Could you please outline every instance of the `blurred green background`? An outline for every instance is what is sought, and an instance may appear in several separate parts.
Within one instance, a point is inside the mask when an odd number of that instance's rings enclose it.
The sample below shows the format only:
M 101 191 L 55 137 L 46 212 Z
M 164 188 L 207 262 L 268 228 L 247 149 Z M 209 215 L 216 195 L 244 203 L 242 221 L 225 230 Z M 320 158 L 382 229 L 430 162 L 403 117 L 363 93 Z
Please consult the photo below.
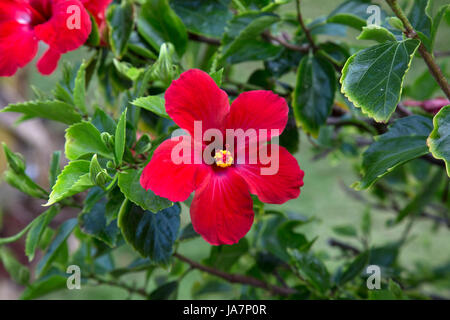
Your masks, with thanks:
M 349 237 L 345 238 L 335 233 L 333 227 L 351 224 L 358 227 L 365 210 L 370 210 L 373 222 L 371 245 L 382 245 L 400 237 L 404 229 L 404 225 L 393 227 L 386 226 L 388 220 L 393 217 L 395 213 L 376 209 L 368 203 L 356 199 L 349 195 L 349 186 L 358 179 L 353 168 L 359 159 L 345 157 L 338 152 L 331 153 L 328 157 L 315 160 L 315 153 L 311 144 L 302 132 L 299 150 L 296 155 L 301 168 L 305 171 L 304 186 L 299 197 L 281 206 L 272 206 L 278 210 L 283 210 L 293 216 L 304 217 L 313 217 L 314 221 L 304 226 L 302 230 L 310 239 L 319 236 L 313 248 L 322 258 L 332 272 L 341 260 L 340 251 L 327 244 L 330 238 L 342 239 L 347 243 L 359 246 L 357 239 Z M 424 272 L 428 269 L 450 261 L 450 238 L 448 229 L 443 228 L 435 229 L 431 222 L 422 220 L 413 226 L 411 232 L 412 238 L 401 252 L 399 262 L 408 270 L 416 270 L 417 266 L 423 266 Z M 0 79 L 0 84 L 3 95 L 11 96 L 10 100 L 31 98 L 32 94 L 30 87 L 34 86 L 44 91 L 50 91 L 61 76 L 60 69 L 48 78 L 36 73 L 35 62 L 11 79 Z M 0 219 L 0 230 L 5 235 L 13 234 L 14 230 L 20 230 L 33 215 L 43 211 L 37 204 L 31 208 L 20 203 L 28 201 L 3 182 L 0 186 L 0 216 L 15 215 L 26 215 L 23 221 L 7 218 Z M 63 290 L 44 297 L 50 299 L 119 299 L 130 298 L 125 290 L 103 285 L 83 285 L 81 290 Z M 304 17 L 309 21 L 328 13 L 342 1 L 306 0 L 303 4 Z M 194 260 L 199 261 L 209 256 L 210 245 L 198 238 L 181 244 L 179 250 Z M 193 270 L 181 281 L 178 299 L 192 299 L 191 288 L 205 275 Z M 46 123 L 45 127 L 48 131 L 43 137 L 61 150 L 63 146 L 63 128 L 58 125 Z M 262 66 L 262 62 L 258 63 L 243 63 L 234 67 L 233 78 L 240 82 L 245 82 L 253 71 Z M 22 289 L 0 275 L 0 299 L 14 299 L 18 297 Z M 137 255 L 126 245 L 118 250 L 116 257 L 116 267 L 126 267 Z M 450 50 L 450 31 L 448 25 L 442 24 L 436 43 L 436 51 Z M 14 150 L 14 145 L 18 145 L 16 134 L 11 134 L 11 121 L 5 121 L 10 128 L 6 128 L 5 122 L 0 122 L 0 141 L 6 141 Z M 40 150 L 25 150 L 27 162 L 35 171 L 34 178 L 39 179 L 39 169 L 43 169 L 36 156 Z M 406 77 L 406 84 L 410 83 L 426 68 L 420 59 L 414 59 L 413 65 Z M 78 63 L 88 55 L 88 49 L 83 49 L 64 55 L 63 60 Z M 232 285 L 221 295 L 205 295 L 200 298 L 230 298 L 241 290 L 240 285 Z M 450 282 L 433 283 L 433 292 L 450 298 Z M 145 280 L 145 272 L 122 277 L 124 281 L 141 285 Z M 21 132 L 18 136 L 34 135 L 33 127 L 26 122 L 12 128 Z M 339 39 L 347 43 L 356 43 L 357 32 L 349 29 L 347 38 Z M 89 94 L 93 101 L 101 102 L 100 94 L 94 84 Z M 182 226 L 190 222 L 188 209 L 183 205 Z M 291 73 L 282 79 L 291 85 L 295 85 L 295 74 Z M 359 196 L 363 197 L 373 202 L 368 192 L 358 192 Z M 0 171 L 5 168 L 4 157 L 0 154 Z M 440 0 L 435 2 L 434 9 L 449 1 Z M 196 67 L 185 60 L 183 68 Z M 284 10 L 294 10 L 293 3 L 291 7 L 285 6 Z M 240 265 L 247 265 L 247 261 L 240 261 Z M 157 271 L 162 277 L 167 272 Z M 30 210 L 28 216 L 23 210 Z M 150 280 L 149 287 L 155 285 Z M 423 287 L 424 292 L 431 288 Z M 40 141 L 45 146 L 47 141 Z M 445 58 L 438 61 L 444 63 Z

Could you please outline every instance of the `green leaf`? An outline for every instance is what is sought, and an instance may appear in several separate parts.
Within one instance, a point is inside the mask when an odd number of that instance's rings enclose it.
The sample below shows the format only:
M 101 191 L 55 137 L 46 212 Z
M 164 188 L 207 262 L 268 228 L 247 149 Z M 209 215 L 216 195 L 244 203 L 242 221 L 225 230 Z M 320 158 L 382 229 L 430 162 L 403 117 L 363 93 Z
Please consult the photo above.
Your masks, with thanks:
M 66 157 L 70 160 L 75 160 L 85 155 L 94 154 L 98 154 L 109 159 L 113 159 L 113 156 L 110 150 L 109 151 L 101 138 L 101 134 L 98 130 L 92 123 L 84 121 L 73 125 L 66 130 L 65 139 L 66 137 L 65 150 Z
M 13 170 L 9 169 L 4 172 L 3 179 L 9 184 L 15 188 L 26 194 L 36 198 L 46 198 L 48 195 L 47 191 L 42 188 L 33 181 L 29 176 L 24 173 L 20 174 L 15 173 Z
M 178 281 L 172 281 L 167 283 L 166 283 L 156 289 L 150 293 L 149 299 L 152 300 L 165 300 L 176 299 L 177 292 L 178 288 Z
M 69 236 L 77 225 L 77 219 L 73 218 L 66 221 L 60 226 L 54 239 L 49 248 L 44 256 L 39 262 L 36 269 L 36 273 L 38 277 L 45 273 L 51 264 L 57 257 L 58 252 L 61 247 L 66 241 Z
M 450 4 L 448 4 L 440 7 L 437 14 L 436 15 L 432 20 L 431 35 L 431 41 L 430 50 L 432 50 L 435 42 L 436 36 L 440 23 L 445 16 L 450 17 Z
M 229 271 L 234 264 L 240 259 L 240 257 L 247 253 L 249 249 L 249 245 L 246 238 L 242 238 L 237 244 L 231 245 L 212 246 L 209 257 L 205 262 L 208 265 L 216 269 L 224 271 Z
M 165 109 L 165 99 L 159 96 L 148 96 L 146 97 L 142 97 L 137 99 L 132 102 L 132 104 L 138 107 L 143 108 L 155 114 L 164 118 L 170 119 Z
M 75 105 L 79 110 L 85 114 L 87 114 L 87 108 L 85 98 L 86 100 L 86 71 L 87 63 L 83 62 L 78 71 L 77 75 L 75 79 L 75 83 L 73 93 L 73 100 Z
M 91 123 L 97 128 L 99 132 L 106 132 L 112 135 L 116 134 L 115 133 L 116 128 L 116 124 L 114 120 L 104 111 L 100 108 L 96 106 L 95 111 L 95 112 L 92 118 Z
M 175 47 L 177 54 L 181 57 L 186 49 L 188 38 L 186 28 L 181 20 L 170 7 L 167 0 L 146 0 L 142 6 L 137 24 L 139 33 L 156 51 L 159 51 L 161 45 L 166 42 L 171 42 Z
M 14 281 L 22 285 L 27 285 L 29 281 L 30 277 L 30 272 L 27 267 L 21 264 L 7 248 L 1 246 L 0 251 L 0 259 L 2 262 L 4 267 Z
M 365 26 L 370 15 L 367 11 L 368 6 L 371 5 L 370 1 L 360 0 L 350 0 L 344 2 L 331 12 L 327 18 L 327 22 L 331 23 L 335 23 L 342 24 L 361 30 Z M 380 20 L 383 21 L 385 16 L 385 14 L 382 10 Z
M 14 104 L 10 104 L 0 111 L 3 112 L 13 112 L 22 113 L 28 118 L 40 117 L 41 118 L 52 120 L 64 123 L 70 125 L 78 122 L 82 119 L 80 114 L 76 112 L 73 106 L 64 102 L 60 101 L 30 101 L 22 103 Z
M 134 81 L 137 81 L 144 71 L 144 69 L 135 67 L 132 64 L 114 59 L 113 62 L 117 70 L 120 73 L 130 79 Z
M 230 0 L 171 0 L 170 5 L 186 26 L 190 31 L 195 33 L 213 37 L 220 37 L 223 35 L 227 22 L 233 17 L 232 13 L 229 9 Z
M 389 279 L 389 281 L 388 288 L 389 292 L 393 294 L 395 299 L 397 300 L 401 300 L 405 298 L 401 288 L 399 284 L 398 284 L 391 279 Z
M 258 60 L 265 60 L 279 55 L 282 51 L 282 47 L 273 45 L 261 39 L 261 33 L 273 24 L 279 21 L 279 17 L 273 14 L 246 13 L 241 15 L 236 16 L 229 22 L 222 40 L 222 58 L 231 63 L 237 63 L 245 61 Z
M 93 186 L 89 176 L 90 161 L 82 160 L 76 160 L 70 162 L 64 168 L 61 173 L 58 177 L 56 182 L 49 197 L 49 199 L 45 206 L 49 206 L 65 198 L 69 197 L 73 195 L 81 192 Z
M 337 283 L 339 286 L 344 284 L 350 281 L 362 273 L 369 261 L 369 251 L 364 251 L 363 253 L 359 254 L 338 278 Z
M 2 144 L 4 152 L 9 168 L 13 170 L 15 173 L 20 174 L 24 173 L 26 167 L 24 158 L 23 157 L 20 153 L 15 153 L 10 150 L 6 144 L 6 143 L 2 142 Z
M 337 234 L 343 236 L 352 237 L 356 237 L 357 235 L 357 231 L 355 227 L 351 225 L 340 225 L 342 226 L 337 226 L 333 227 L 333 231 Z
M 319 57 L 305 56 L 300 62 L 297 73 L 296 86 L 294 90 L 292 104 L 297 125 L 301 127 L 307 132 L 317 137 L 321 125 L 325 124 L 327 118 L 331 111 L 334 99 L 336 85 L 335 72 L 332 65 L 327 61 Z
M 59 290 L 63 289 L 67 289 L 67 277 L 60 275 L 52 275 L 36 281 L 26 288 L 22 294 L 20 298 L 23 300 L 31 300 L 39 298 L 49 293 Z
M 222 68 L 218 70 L 211 73 L 210 74 L 210 75 L 213 79 L 217 85 L 218 86 L 220 87 L 222 83 L 222 79 L 224 68 Z
M 126 121 L 127 109 L 125 109 L 122 114 L 120 118 L 116 129 L 115 136 L 115 155 L 117 162 L 119 165 L 122 163 L 123 155 L 125 150 L 126 136 Z
M 178 239 L 179 241 L 183 241 L 192 239 L 196 238 L 200 236 L 194 229 L 191 222 L 186 227 L 184 227 Z
M 430 151 L 435 158 L 444 160 L 446 167 L 447 174 L 450 178 L 450 105 L 444 107 L 434 116 L 433 121 L 433 129 L 428 138 L 427 142 Z
M 109 41 L 111 45 L 111 49 L 116 57 L 121 58 L 125 53 L 127 49 L 127 44 L 134 26 L 134 19 L 133 15 L 134 13 L 133 6 L 132 2 L 128 0 L 123 0 L 120 5 L 116 4 L 113 4 L 109 6 L 106 17 L 109 28 Z
M 35 252 L 38 245 L 45 230 L 45 229 L 55 216 L 58 214 L 59 210 L 55 205 L 43 213 L 37 218 L 33 222 L 31 225 L 31 228 L 27 235 L 25 245 L 25 253 L 31 262 L 34 258 Z
M 54 188 L 53 187 L 56 182 L 57 177 L 60 173 L 61 172 L 60 165 L 61 151 L 58 150 L 53 152 L 49 170 L 49 184 L 50 188 Z
M 383 27 L 381 27 L 374 25 L 370 25 L 372 26 L 364 27 L 363 26 L 362 31 L 360 34 L 357 38 L 359 40 L 374 40 L 381 43 L 388 41 L 396 41 L 395 35 L 390 32 L 390 31 Z
M 391 116 L 400 100 L 404 76 L 408 70 L 414 54 L 419 44 L 419 40 L 409 39 L 408 40 L 387 42 L 359 51 L 348 59 L 342 71 L 342 75 L 340 81 L 342 84 L 341 91 L 355 106 L 361 108 L 363 112 L 378 121 L 386 122 Z
M 416 32 L 418 33 L 419 37 L 423 42 L 427 48 L 430 48 L 430 41 L 432 21 L 428 13 L 429 0 L 414 0 L 413 6 L 408 16 L 408 19 Z
M 118 219 L 118 224 L 127 242 L 144 257 L 149 257 L 152 262 L 157 263 L 167 264 L 172 254 L 173 245 L 177 237 L 180 221 L 180 206 L 176 204 L 171 207 L 164 209 L 155 213 L 143 210 L 139 207 L 134 205 L 128 210 L 121 210 Z
M 140 177 L 143 171 L 131 170 L 127 170 L 119 174 L 118 184 L 122 192 L 129 200 L 142 207 L 143 209 L 155 212 L 169 207 L 173 205 L 173 203 L 167 199 L 157 196 L 150 190 L 146 191 L 140 184 Z
M 296 267 L 302 277 L 306 279 L 313 286 L 323 294 L 326 290 L 330 288 L 330 276 L 327 269 L 323 263 L 317 258 L 310 253 L 306 252 L 303 253 L 297 250 L 288 250 L 291 257 L 292 261 Z
M 431 131 L 432 127 L 431 120 L 425 117 L 417 115 L 413 115 L 408 117 L 399 119 L 389 128 L 388 132 L 378 137 L 374 143 L 364 152 L 362 167 L 363 177 L 361 181 L 352 185 L 358 190 L 365 189 L 371 186 L 374 182 L 388 173 L 398 166 L 411 160 L 426 154 L 429 152 L 426 143 L 427 138 Z
M 79 217 L 80 226 L 83 232 L 92 236 L 104 242 L 111 247 L 115 247 L 117 242 L 120 231 L 118 227 L 116 222 L 114 221 L 108 223 L 106 216 L 106 199 L 103 199 L 94 204 L 92 207 L 85 210 L 83 212 Z

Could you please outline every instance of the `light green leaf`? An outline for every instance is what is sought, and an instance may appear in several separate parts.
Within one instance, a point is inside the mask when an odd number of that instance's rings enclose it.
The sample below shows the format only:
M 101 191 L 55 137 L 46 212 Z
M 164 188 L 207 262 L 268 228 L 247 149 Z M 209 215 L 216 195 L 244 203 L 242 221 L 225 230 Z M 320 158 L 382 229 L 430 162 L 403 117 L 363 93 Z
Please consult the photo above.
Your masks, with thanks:
M 355 189 L 359 190 L 368 188 L 377 180 L 391 171 L 396 167 L 411 160 L 419 157 L 428 153 L 428 148 L 426 144 L 426 140 L 432 129 L 432 124 L 430 119 L 419 115 L 413 115 L 408 117 L 399 119 L 389 128 L 388 132 L 378 137 L 374 143 L 364 152 L 362 167 L 363 177 L 361 181 L 354 184 Z
M 20 298 L 23 300 L 30 300 L 39 298 L 49 293 L 59 290 L 63 289 L 67 289 L 67 277 L 60 275 L 52 275 L 47 277 L 46 277 L 35 282 L 28 286 L 22 294 Z
M 220 87 L 222 83 L 222 79 L 224 68 L 222 68 L 218 70 L 209 74 L 213 78 L 217 85 L 218 86 Z
M 59 250 L 64 243 L 75 228 L 77 224 L 77 219 L 73 218 L 66 221 L 60 226 L 54 239 L 49 248 L 44 256 L 39 262 L 37 266 L 36 271 L 38 277 L 45 273 L 51 264 L 55 259 Z
M 357 231 L 355 227 L 351 225 L 339 225 L 341 226 L 337 226 L 333 227 L 333 231 L 337 234 L 342 236 L 355 237 L 357 236 Z
M 164 118 L 170 119 L 165 109 L 165 102 L 164 98 L 157 96 L 148 96 L 146 97 L 142 97 L 137 99 L 132 102 L 133 105 L 143 108 L 160 116 Z
M 29 281 L 30 277 L 30 273 L 28 268 L 20 263 L 14 256 L 13 253 L 6 248 L 1 246 L 0 251 L 0 259 L 2 262 L 4 267 L 14 281 L 21 285 L 27 285 Z
M 87 108 L 85 99 L 86 97 L 86 71 L 87 63 L 83 62 L 78 71 L 77 75 L 75 79 L 75 82 L 73 94 L 73 100 L 75 105 L 79 110 L 85 114 L 87 113 Z
M 35 252 L 38 245 L 45 230 L 45 229 L 55 216 L 58 214 L 59 210 L 56 206 L 53 206 L 43 213 L 37 218 L 35 219 L 31 225 L 31 228 L 27 235 L 25 245 L 25 253 L 31 262 L 34 258 Z
M 101 138 L 100 132 L 98 130 L 94 125 L 89 122 L 84 122 L 84 121 L 67 128 L 65 136 L 66 140 L 65 147 L 65 151 L 66 157 L 70 160 L 75 160 L 85 155 L 92 154 L 98 154 L 109 159 L 113 159 L 113 154 L 106 146 Z
M 157 196 L 150 190 L 146 191 L 140 184 L 140 177 L 143 171 L 131 170 L 127 170 L 119 174 L 118 184 L 123 194 L 131 201 L 140 206 L 144 209 L 154 212 L 167 208 L 173 205 L 173 203 L 167 199 Z
M 292 106 L 294 111 L 294 115 L 298 126 L 302 126 L 305 131 L 317 137 L 321 125 L 325 124 L 327 118 L 331 111 L 334 99 L 336 85 L 335 72 L 332 65 L 327 61 L 319 57 L 305 56 L 300 62 L 297 74 L 296 86 L 294 90 Z
M 47 204 L 44 206 L 49 206 L 65 198 L 69 197 L 73 195 L 81 192 L 93 186 L 89 176 L 90 161 L 84 160 L 76 160 L 70 162 L 65 166 L 60 175 L 59 175 L 50 195 Z
M 30 101 L 28 102 L 15 104 L 11 104 L 0 111 L 3 112 L 13 112 L 22 113 L 28 118 L 40 117 L 41 118 L 52 120 L 64 123 L 69 125 L 81 121 L 81 115 L 77 113 L 73 106 L 64 102 L 60 101 Z
M 24 173 L 20 174 L 15 173 L 13 170 L 10 169 L 5 171 L 3 177 L 6 182 L 15 188 L 23 192 L 24 193 L 36 198 L 46 198 L 48 194 L 47 191 L 42 188 L 33 181 L 29 176 Z
M 186 28 L 181 20 L 170 7 L 167 0 L 146 0 L 142 6 L 137 24 L 139 33 L 156 51 L 159 51 L 161 45 L 166 42 L 171 42 L 175 47 L 176 52 L 180 57 L 185 52 L 188 39 Z
M 370 252 L 368 251 L 364 251 L 364 252 L 360 254 L 356 257 L 339 277 L 337 280 L 337 284 L 341 286 L 342 285 L 349 281 L 350 281 L 361 274 L 368 263 L 369 261 L 369 256 Z
M 127 109 L 125 109 L 122 114 L 117 125 L 115 133 L 115 154 L 116 160 L 119 165 L 122 163 L 123 155 L 125 150 L 126 136 L 126 125 Z
M 430 151 L 435 158 L 444 160 L 446 167 L 447 174 L 450 178 L 450 105 L 444 107 L 434 116 L 433 121 L 433 129 L 427 140 L 427 142 Z
M 409 39 L 408 40 L 387 42 L 359 51 L 348 59 L 342 71 L 342 76 L 340 80 L 342 84 L 341 91 L 355 106 L 361 108 L 363 112 L 378 121 L 386 122 L 391 116 L 400 100 L 404 76 L 408 70 L 414 54 L 419 44 L 419 40 Z
M 50 188 L 54 188 L 53 187 L 56 182 L 57 177 L 60 173 L 61 172 L 60 165 L 61 151 L 58 150 L 53 152 L 51 161 L 49 169 L 49 184 Z
M 118 4 L 114 4 L 110 5 L 107 11 L 107 21 L 109 28 L 109 41 L 111 45 L 111 49 L 116 57 L 121 58 L 125 53 L 127 49 L 127 44 L 134 26 L 134 19 L 133 15 L 134 13 L 133 6 L 132 2 L 128 0 L 123 0 L 120 5 Z
M 357 38 L 359 40 L 374 40 L 381 43 L 388 41 L 396 41 L 395 35 L 390 32 L 390 31 L 383 27 L 381 27 L 374 25 L 370 25 L 372 26 L 364 27 L 363 26 L 362 31 L 360 34 Z

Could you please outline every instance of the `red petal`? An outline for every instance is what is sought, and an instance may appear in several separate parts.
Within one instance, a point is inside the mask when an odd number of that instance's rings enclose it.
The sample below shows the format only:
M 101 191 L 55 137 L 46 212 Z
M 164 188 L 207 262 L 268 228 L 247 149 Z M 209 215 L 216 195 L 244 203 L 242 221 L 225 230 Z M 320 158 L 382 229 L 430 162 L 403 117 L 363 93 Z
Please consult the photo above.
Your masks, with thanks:
M 261 168 L 269 168 L 271 164 L 262 165 L 259 160 L 257 164 L 248 164 L 236 165 L 236 169 L 249 186 L 251 193 L 257 195 L 261 201 L 267 203 L 280 204 L 298 197 L 300 193 L 300 189 L 303 185 L 304 172 L 300 168 L 296 159 L 283 147 L 272 144 L 260 146 L 263 148 L 267 147 L 267 153 L 269 158 L 273 155 L 274 159 L 273 168 L 278 168 L 277 173 L 270 175 L 261 175 Z M 279 149 L 279 154 L 277 158 L 271 151 L 270 145 Z
M 52 48 L 59 51 L 61 53 L 65 53 L 76 49 L 86 42 L 91 31 L 91 21 L 89 15 L 83 5 L 77 0 L 54 0 L 52 7 L 52 17 L 46 22 L 35 27 L 35 30 L 37 37 L 45 42 Z M 76 18 L 76 13 L 80 13 L 79 19 Z
M 232 103 L 226 124 L 226 129 L 242 129 L 245 131 L 249 129 L 254 129 L 258 134 L 260 129 L 268 129 L 267 135 L 270 137 L 262 140 L 267 141 L 272 137 L 280 135 L 286 126 L 288 119 L 288 107 L 285 99 L 277 95 L 270 91 L 260 90 L 243 92 Z M 271 133 L 271 129 L 278 129 L 278 134 Z
M 49 75 L 54 72 L 55 68 L 56 69 L 61 56 L 60 52 L 50 47 L 40 59 L 37 64 L 38 71 L 42 74 L 45 75 Z
M 9 21 L 0 24 L 0 76 L 11 76 L 15 74 L 18 68 L 24 67 L 27 64 L 35 57 L 38 49 L 38 41 L 35 36 L 33 31 L 29 27 L 28 25 L 22 24 L 15 21 Z
M 177 146 L 181 148 L 191 148 L 191 138 L 184 135 L 182 140 L 172 139 L 164 141 L 155 151 L 151 160 L 144 169 L 140 179 L 141 186 L 146 190 L 150 189 L 157 195 L 168 199 L 175 202 L 186 200 L 192 192 L 197 187 L 196 179 L 202 180 L 211 168 L 202 164 L 195 164 L 194 154 L 193 150 L 190 157 L 189 157 L 191 164 L 187 164 L 183 163 L 177 164 L 172 160 L 172 150 Z M 181 157 L 186 153 L 180 152 Z
M 191 69 L 181 74 L 180 78 L 172 83 L 165 93 L 166 105 L 166 110 L 170 117 L 182 128 L 186 130 L 193 136 L 194 129 L 194 121 L 202 121 L 202 132 L 210 128 L 221 129 L 223 125 L 223 120 L 229 111 L 229 104 L 227 94 L 217 86 L 213 79 L 206 73 L 197 69 Z
M 105 16 L 105 12 L 107 8 L 109 5 L 113 0 L 81 0 L 81 1 L 86 9 L 93 15 L 98 25 L 101 26 L 104 24 Z
M 190 208 L 191 219 L 194 229 L 198 233 L 209 243 L 213 245 L 228 244 L 233 244 L 238 242 L 241 238 L 245 236 L 252 226 L 254 216 L 252 200 L 246 183 L 232 168 L 225 171 L 213 174 L 209 180 L 202 184 L 200 188 L 196 190 L 194 198 Z

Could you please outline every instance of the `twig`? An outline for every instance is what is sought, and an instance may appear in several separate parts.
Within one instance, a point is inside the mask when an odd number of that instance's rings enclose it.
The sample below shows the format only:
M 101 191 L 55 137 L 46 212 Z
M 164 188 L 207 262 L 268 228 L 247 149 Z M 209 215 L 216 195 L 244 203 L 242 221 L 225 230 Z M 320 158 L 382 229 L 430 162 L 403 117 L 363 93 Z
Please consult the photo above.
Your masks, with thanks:
M 196 34 L 191 32 L 188 32 L 189 39 L 200 42 L 202 42 L 217 46 L 220 46 L 221 42 L 219 39 L 211 38 L 201 35 Z
M 450 56 L 450 51 L 436 51 L 435 53 L 434 51 L 434 56 L 437 58 L 443 57 L 447 57 Z
M 140 288 L 136 288 L 125 283 L 120 282 L 116 282 L 103 279 L 94 274 L 89 274 L 87 277 L 96 281 L 97 281 L 98 284 L 118 287 L 126 290 L 130 293 L 135 293 L 147 298 L 148 294 L 144 289 Z
M 264 39 L 269 40 L 276 42 L 290 50 L 305 53 L 309 52 L 310 46 L 306 44 L 307 45 L 298 46 L 290 43 L 286 40 L 280 37 L 277 37 L 273 35 L 268 31 L 264 31 L 262 35 Z
M 431 73 L 446 96 L 450 99 L 450 86 L 447 81 L 438 64 L 434 60 L 433 56 L 425 47 L 421 41 L 419 47 L 419 52 L 427 65 Z M 385 0 L 388 4 L 397 17 L 401 20 L 405 28 L 404 33 L 409 38 L 416 39 L 420 41 L 420 39 L 410 22 L 398 4 L 396 0 Z
M 303 30 L 305 34 L 307 39 L 311 46 L 314 51 L 315 51 L 318 49 L 313 39 L 309 30 L 304 23 L 303 19 L 301 14 L 300 5 L 301 0 L 297 0 L 296 2 L 297 18 L 301 27 Z
M 332 238 L 331 237 L 328 241 L 328 244 L 333 247 L 337 247 L 345 251 L 348 251 L 355 255 L 358 255 L 360 252 L 360 250 L 353 246 L 340 241 Z
M 178 253 L 175 253 L 174 256 L 181 261 L 185 262 L 193 268 L 214 275 L 227 281 L 233 283 L 238 283 L 260 288 L 266 290 L 275 294 L 286 296 L 296 293 L 296 290 L 290 288 L 286 288 L 273 285 L 252 277 L 236 274 L 232 274 L 221 271 L 204 265 L 194 261 Z

